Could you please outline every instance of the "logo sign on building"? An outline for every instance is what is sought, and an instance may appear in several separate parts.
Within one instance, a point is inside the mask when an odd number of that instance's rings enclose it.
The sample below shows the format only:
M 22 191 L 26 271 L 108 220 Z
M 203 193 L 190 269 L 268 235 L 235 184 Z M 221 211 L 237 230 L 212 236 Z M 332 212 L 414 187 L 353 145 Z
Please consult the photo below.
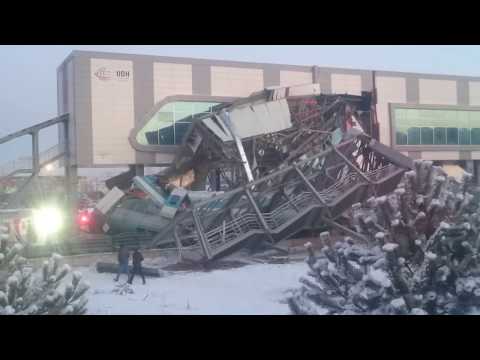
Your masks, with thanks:
M 114 80 L 119 81 L 128 81 L 130 78 L 130 71 L 128 70 L 124 70 L 116 69 L 112 70 L 105 67 L 99 67 L 94 73 L 94 74 L 99 80 L 104 81 L 110 81 Z

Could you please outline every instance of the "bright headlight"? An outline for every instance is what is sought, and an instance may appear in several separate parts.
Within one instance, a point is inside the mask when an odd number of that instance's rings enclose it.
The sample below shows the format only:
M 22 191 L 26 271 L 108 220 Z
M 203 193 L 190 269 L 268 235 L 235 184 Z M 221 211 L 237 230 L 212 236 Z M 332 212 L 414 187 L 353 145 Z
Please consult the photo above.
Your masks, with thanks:
M 63 222 L 63 217 L 61 211 L 55 208 L 51 207 L 45 207 L 33 211 L 33 226 L 35 231 L 40 238 L 44 240 L 48 236 L 56 233 L 62 228 Z

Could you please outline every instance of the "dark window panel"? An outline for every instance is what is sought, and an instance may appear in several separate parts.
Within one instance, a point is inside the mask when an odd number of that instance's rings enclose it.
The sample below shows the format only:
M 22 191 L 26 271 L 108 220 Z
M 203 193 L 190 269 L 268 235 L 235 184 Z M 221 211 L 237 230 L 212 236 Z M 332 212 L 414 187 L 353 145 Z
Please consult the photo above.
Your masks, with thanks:
M 149 131 L 151 132 L 146 132 L 145 134 L 147 141 L 148 144 L 150 145 L 154 145 L 158 144 L 159 141 L 158 136 L 158 131 Z
M 404 133 L 400 131 L 397 131 L 396 134 L 396 139 L 397 145 L 407 145 L 407 134 Z
M 459 131 L 459 144 L 464 145 L 470 145 L 470 129 L 466 128 L 460 128 Z
M 433 145 L 434 143 L 434 141 L 433 128 L 427 127 L 422 127 L 421 130 L 421 144 L 424 145 Z
M 414 127 L 408 129 L 408 145 L 420 145 L 420 128 L 416 128 Z
M 447 144 L 450 145 L 458 145 L 458 128 L 447 128 Z
M 187 123 L 181 122 L 179 122 L 175 124 L 175 144 L 181 144 L 184 136 L 185 136 L 185 134 L 191 125 L 191 123 L 185 122 Z
M 447 138 L 446 135 L 446 128 L 441 127 L 438 127 L 434 128 L 434 143 L 438 145 L 445 145 L 446 143 Z
M 174 128 L 173 126 L 169 126 L 159 130 L 159 144 L 162 145 L 174 145 Z
M 471 144 L 474 145 L 480 145 L 480 128 L 472 128 L 471 131 Z

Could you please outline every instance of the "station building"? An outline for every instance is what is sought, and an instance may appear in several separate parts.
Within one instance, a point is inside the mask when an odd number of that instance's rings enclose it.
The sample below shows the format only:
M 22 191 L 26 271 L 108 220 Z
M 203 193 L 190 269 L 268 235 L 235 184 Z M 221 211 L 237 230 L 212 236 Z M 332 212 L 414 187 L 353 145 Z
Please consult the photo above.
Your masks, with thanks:
M 427 159 L 443 164 L 460 166 L 479 177 L 480 173 L 480 77 L 473 77 L 321 67 L 199 59 L 80 51 L 73 51 L 57 69 L 58 114 L 70 113 L 72 121 L 70 139 L 73 165 L 81 168 L 134 166 L 141 172 L 144 166 L 168 166 L 174 160 L 174 155 L 189 124 L 185 119 L 194 114 L 208 112 L 211 106 L 224 102 L 230 102 L 271 86 L 288 86 L 312 83 L 319 83 L 321 93 L 353 94 L 360 95 L 362 91 L 375 91 L 377 116 L 380 127 L 380 141 L 415 159 Z

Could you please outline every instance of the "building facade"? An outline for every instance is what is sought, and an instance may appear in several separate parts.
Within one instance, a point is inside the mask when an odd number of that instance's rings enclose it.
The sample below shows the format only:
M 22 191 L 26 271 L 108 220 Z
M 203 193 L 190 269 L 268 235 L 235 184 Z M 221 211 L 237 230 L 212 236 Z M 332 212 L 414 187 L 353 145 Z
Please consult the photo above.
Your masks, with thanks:
M 70 113 L 72 120 L 70 139 L 73 164 L 79 167 L 115 167 L 128 165 L 151 166 L 169 165 L 193 114 L 208 112 L 212 105 L 245 97 L 268 86 L 287 86 L 311 83 L 319 83 L 321 93 L 344 93 L 360 95 L 362 91 L 377 91 L 377 115 L 380 126 L 380 141 L 413 158 L 458 163 L 471 172 L 478 172 L 480 157 L 480 77 L 471 77 L 303 66 L 139 55 L 73 51 L 57 69 L 58 93 L 58 114 Z

